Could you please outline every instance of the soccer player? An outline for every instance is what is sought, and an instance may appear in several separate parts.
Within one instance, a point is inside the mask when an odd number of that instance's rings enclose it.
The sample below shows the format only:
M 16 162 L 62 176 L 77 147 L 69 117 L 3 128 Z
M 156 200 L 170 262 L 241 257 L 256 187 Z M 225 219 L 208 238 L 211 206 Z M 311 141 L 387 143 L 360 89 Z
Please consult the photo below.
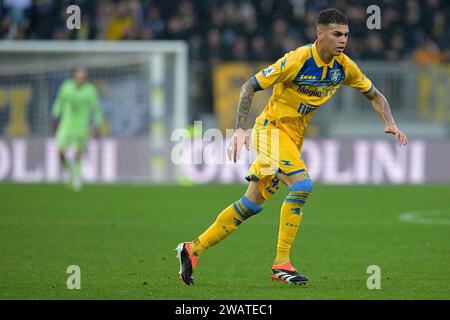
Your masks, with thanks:
M 344 85 L 355 88 L 368 98 L 376 112 L 380 115 L 385 125 L 384 132 L 394 135 L 399 144 L 407 145 L 407 136 L 396 126 L 387 100 L 344 52 L 348 40 L 349 30 L 347 17 L 337 9 L 326 9 L 319 12 L 316 21 L 317 40 L 312 44 L 302 46 L 286 54 L 272 65 L 256 74 L 243 85 L 238 106 L 236 129 L 228 149 L 229 156 L 235 163 L 239 158 L 240 151 L 244 144 L 249 150 L 249 138 L 246 133 L 246 123 L 254 93 L 273 86 L 273 93 L 263 112 L 257 117 L 252 132 L 252 145 L 256 148 L 257 157 L 251 167 L 246 178 L 250 183 L 244 196 L 223 210 L 212 225 L 204 232 L 192 241 L 179 244 L 176 250 L 180 265 L 180 278 L 188 285 L 195 283 L 192 275 L 200 256 L 207 250 L 234 232 L 242 222 L 261 211 L 263 203 L 268 200 L 280 186 L 280 181 L 290 189 L 281 207 L 281 211 L 276 256 L 272 265 L 272 279 L 290 284 L 303 284 L 308 282 L 307 277 L 298 272 L 290 260 L 290 251 L 303 215 L 303 209 L 312 191 L 312 182 L 301 156 L 301 152 L 305 130 L 314 113 Z
M 87 81 L 87 71 L 83 68 L 77 68 L 73 75 L 73 79 L 69 79 L 64 81 L 59 90 L 53 106 L 52 114 L 53 120 L 53 127 L 56 132 L 56 143 L 63 168 L 69 172 L 69 181 L 75 191 L 79 191 L 82 185 L 81 172 L 81 157 L 85 149 L 89 134 L 90 122 L 91 114 L 93 117 L 93 134 L 97 139 L 100 134 L 100 126 L 103 120 L 102 113 L 99 104 L 97 91 L 94 85 Z M 75 158 L 73 162 L 69 161 L 66 156 L 66 149 L 74 144 L 75 146 Z

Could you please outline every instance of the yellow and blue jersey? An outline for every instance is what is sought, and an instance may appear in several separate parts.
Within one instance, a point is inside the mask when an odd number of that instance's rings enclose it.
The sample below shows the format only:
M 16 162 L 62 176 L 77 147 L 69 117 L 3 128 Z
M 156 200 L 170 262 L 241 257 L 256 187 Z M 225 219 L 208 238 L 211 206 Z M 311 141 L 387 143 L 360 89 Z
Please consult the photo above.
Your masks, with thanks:
M 253 78 L 261 89 L 266 89 L 274 85 L 272 96 L 261 114 L 256 120 L 260 124 L 270 122 L 285 131 L 298 145 L 302 144 L 304 132 L 312 116 L 316 110 L 335 94 L 342 85 L 348 85 L 364 93 L 370 92 L 373 88 L 372 82 L 364 75 L 356 64 L 345 54 L 334 57 L 330 63 L 323 62 L 317 51 L 317 42 L 299 48 L 286 54 L 273 64 L 256 74 Z

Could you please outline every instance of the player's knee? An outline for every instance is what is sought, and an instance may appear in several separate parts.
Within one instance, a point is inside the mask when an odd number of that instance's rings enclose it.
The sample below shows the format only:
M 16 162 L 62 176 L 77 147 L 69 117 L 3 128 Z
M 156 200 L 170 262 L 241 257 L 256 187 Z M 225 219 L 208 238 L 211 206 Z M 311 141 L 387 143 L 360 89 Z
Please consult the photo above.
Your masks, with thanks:
M 263 197 L 259 191 L 259 190 L 255 193 L 254 191 L 253 193 L 247 192 L 244 196 L 247 200 L 259 206 L 262 206 L 265 201 L 264 197 Z
M 255 202 L 253 201 L 252 201 L 245 196 L 244 196 L 240 199 L 242 199 L 242 202 L 252 215 L 254 215 L 262 211 L 263 209 L 263 207 Z
M 251 181 L 247 190 L 244 196 L 250 201 L 260 206 L 265 202 L 265 198 L 262 195 L 259 189 L 257 182 L 253 181 Z
M 296 182 L 291 185 L 289 189 L 290 189 L 290 192 L 284 201 L 295 205 L 298 206 L 298 212 L 295 213 L 300 213 L 301 208 L 304 206 L 309 196 L 312 191 L 312 181 L 309 179 L 305 179 Z
M 295 182 L 289 187 L 290 191 L 301 191 L 309 193 L 313 192 L 312 191 L 313 184 L 311 179 L 304 179 Z
M 243 221 L 256 214 L 257 214 L 262 211 L 263 207 L 250 200 L 245 196 L 242 197 L 242 198 L 234 203 L 233 204 L 233 208 L 239 216 L 241 219 Z

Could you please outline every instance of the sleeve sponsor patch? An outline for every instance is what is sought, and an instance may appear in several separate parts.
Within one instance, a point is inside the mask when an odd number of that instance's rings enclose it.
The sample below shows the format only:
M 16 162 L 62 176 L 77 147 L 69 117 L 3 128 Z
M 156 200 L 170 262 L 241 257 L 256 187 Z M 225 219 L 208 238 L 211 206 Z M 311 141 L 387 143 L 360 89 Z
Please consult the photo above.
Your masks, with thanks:
M 269 75 L 274 71 L 274 67 L 272 66 L 269 67 L 263 70 L 262 71 L 263 76 L 265 77 Z

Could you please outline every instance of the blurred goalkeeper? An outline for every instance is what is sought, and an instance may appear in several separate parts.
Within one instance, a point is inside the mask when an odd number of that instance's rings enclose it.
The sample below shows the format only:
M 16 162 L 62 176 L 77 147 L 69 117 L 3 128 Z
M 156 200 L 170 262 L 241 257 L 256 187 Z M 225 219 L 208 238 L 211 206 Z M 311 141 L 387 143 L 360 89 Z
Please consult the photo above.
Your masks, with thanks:
M 85 149 L 89 134 L 91 114 L 93 118 L 93 125 L 92 132 L 95 138 L 100 138 L 100 128 L 103 118 L 99 103 L 97 91 L 94 85 L 87 81 L 87 71 L 83 68 L 79 68 L 74 71 L 73 78 L 64 81 L 59 90 L 52 110 L 53 124 L 58 151 L 60 160 L 64 169 L 69 172 L 69 182 L 75 191 L 79 191 L 82 185 L 81 172 L 81 157 Z M 69 161 L 66 156 L 66 149 L 72 145 L 76 145 L 75 157 L 73 161 Z

